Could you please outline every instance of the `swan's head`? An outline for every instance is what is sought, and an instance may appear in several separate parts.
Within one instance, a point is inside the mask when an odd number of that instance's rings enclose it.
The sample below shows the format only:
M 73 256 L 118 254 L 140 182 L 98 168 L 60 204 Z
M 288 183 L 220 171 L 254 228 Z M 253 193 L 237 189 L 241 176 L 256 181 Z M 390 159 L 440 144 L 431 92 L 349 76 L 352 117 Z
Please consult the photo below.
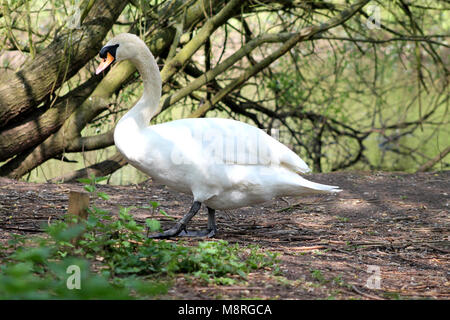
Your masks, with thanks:
M 122 33 L 109 40 L 105 46 L 101 49 L 99 55 L 102 60 L 97 69 L 96 70 L 96 75 L 103 71 L 114 62 L 124 60 L 130 59 L 132 60 L 137 57 L 141 55 L 144 50 L 148 52 L 148 48 L 144 42 L 140 38 L 133 34 L 127 33 Z

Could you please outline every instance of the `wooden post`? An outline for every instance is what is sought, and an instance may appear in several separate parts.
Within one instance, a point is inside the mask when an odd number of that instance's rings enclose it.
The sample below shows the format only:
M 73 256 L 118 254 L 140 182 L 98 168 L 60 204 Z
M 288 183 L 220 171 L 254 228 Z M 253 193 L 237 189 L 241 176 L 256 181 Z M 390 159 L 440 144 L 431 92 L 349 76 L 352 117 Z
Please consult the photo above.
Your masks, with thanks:
M 69 198 L 68 215 L 75 216 L 79 217 L 79 220 L 87 220 L 88 214 L 87 210 L 89 207 L 90 197 L 89 193 L 86 192 L 70 191 Z M 75 245 L 79 242 L 80 236 L 77 236 L 71 240 L 71 243 Z
M 85 220 L 87 219 L 88 213 L 87 208 L 88 210 L 90 198 L 89 193 L 86 192 L 70 191 L 69 198 L 69 202 L 68 211 L 69 215 L 77 216 Z

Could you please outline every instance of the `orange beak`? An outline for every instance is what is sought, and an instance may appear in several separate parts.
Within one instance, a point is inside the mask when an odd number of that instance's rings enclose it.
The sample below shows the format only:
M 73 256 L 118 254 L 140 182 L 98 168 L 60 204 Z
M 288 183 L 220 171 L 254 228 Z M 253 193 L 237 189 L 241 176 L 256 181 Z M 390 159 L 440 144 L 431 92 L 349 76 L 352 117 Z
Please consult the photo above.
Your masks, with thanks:
M 108 51 L 106 59 L 102 59 L 102 60 L 96 70 L 96 73 L 97 75 L 103 71 L 114 61 L 114 58 Z

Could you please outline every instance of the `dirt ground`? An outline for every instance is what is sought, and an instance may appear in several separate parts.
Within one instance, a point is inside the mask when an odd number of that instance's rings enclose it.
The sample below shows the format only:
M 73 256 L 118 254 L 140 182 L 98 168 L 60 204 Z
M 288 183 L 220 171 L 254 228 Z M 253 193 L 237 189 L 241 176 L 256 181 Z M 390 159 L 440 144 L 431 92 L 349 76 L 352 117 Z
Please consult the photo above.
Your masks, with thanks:
M 234 299 L 251 298 L 274 299 L 425 299 L 450 299 L 450 171 L 446 172 L 421 174 L 346 172 L 309 175 L 305 177 L 313 181 L 340 186 L 344 191 L 335 195 L 316 195 L 299 198 L 283 198 L 261 205 L 234 210 L 217 212 L 218 238 L 241 245 L 258 244 L 262 249 L 279 253 L 281 274 L 277 276 L 270 271 L 261 270 L 250 274 L 246 283 L 232 286 L 202 285 L 188 282 L 180 275 L 164 299 Z M 0 178 L 0 240 L 9 238 L 11 233 L 32 234 L 39 232 L 41 224 L 62 216 L 67 210 L 69 190 L 82 190 L 82 184 L 35 184 Z M 110 195 L 111 199 L 99 205 L 117 214 L 119 206 L 148 205 L 149 200 L 158 201 L 169 215 L 179 218 L 190 208 L 192 198 L 169 190 L 150 181 L 138 185 L 122 186 L 100 186 L 100 190 Z M 205 228 L 207 219 L 206 208 L 189 225 L 191 229 Z M 135 209 L 136 221 L 143 221 L 150 216 L 149 210 Z M 165 229 L 174 223 L 163 216 L 158 215 Z M 190 239 L 194 245 L 198 239 Z

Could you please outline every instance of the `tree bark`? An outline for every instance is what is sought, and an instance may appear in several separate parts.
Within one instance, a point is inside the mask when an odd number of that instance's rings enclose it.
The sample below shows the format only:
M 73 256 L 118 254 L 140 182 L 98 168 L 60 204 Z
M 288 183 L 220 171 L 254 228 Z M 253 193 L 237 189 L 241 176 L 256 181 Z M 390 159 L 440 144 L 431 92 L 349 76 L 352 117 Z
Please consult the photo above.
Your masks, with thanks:
M 97 177 L 101 176 L 105 176 L 111 174 L 119 169 L 127 163 L 124 157 L 118 152 L 106 160 L 86 168 L 71 172 L 63 176 L 49 180 L 52 182 L 74 182 L 80 178 L 85 178 L 91 176 L 92 174 Z
M 118 0 L 96 1 L 85 20 L 81 30 L 74 29 L 68 31 L 56 39 L 34 59 L 25 64 L 23 69 L 13 74 L 7 73 L 0 75 L 0 126 L 4 126 L 13 119 L 37 106 L 50 94 L 60 87 L 63 82 L 69 79 L 92 58 L 96 55 L 101 47 L 103 39 L 126 5 L 128 1 Z
M 84 139 L 80 137 L 81 130 L 97 115 L 107 107 L 107 102 L 111 95 L 120 89 L 121 85 L 136 71 L 135 67 L 128 61 L 123 61 L 110 70 L 98 85 L 87 100 L 73 112 L 71 116 L 67 119 L 62 127 L 39 145 L 34 147 L 18 155 L 5 164 L 0 169 L 0 176 L 7 176 L 11 178 L 19 178 L 47 160 L 66 152 L 79 152 L 83 147 L 83 143 L 89 142 L 94 149 L 98 147 L 109 145 L 112 142 L 111 135 L 105 135 L 99 138 L 89 137 L 89 139 Z M 175 28 L 160 29 L 149 43 L 152 52 L 157 56 L 169 48 L 175 33 Z M 204 5 L 202 1 L 198 0 L 195 4 L 188 9 L 186 13 L 186 28 L 190 28 L 196 23 L 204 17 Z M 218 4 L 222 1 L 207 2 L 207 7 L 210 5 Z M 213 8 L 213 11 L 218 11 L 218 8 Z M 184 2 L 180 1 L 181 6 Z
M 59 99 L 52 107 L 47 109 L 44 107 L 38 109 L 25 119 L 11 127 L 7 128 L 0 132 L 0 161 L 4 161 L 11 157 L 37 145 L 59 129 L 76 108 L 80 106 L 83 102 L 92 92 L 100 79 L 94 76 L 83 84 Z
M 103 111 L 107 109 L 109 103 L 106 99 L 100 98 L 92 98 L 84 102 L 82 107 L 78 108 L 69 118 L 59 130 L 54 134 L 50 136 L 43 142 L 36 147 L 18 155 L 10 160 L 0 168 L 0 176 L 7 176 L 14 179 L 19 178 L 47 160 L 63 153 L 65 148 L 72 140 L 78 138 L 79 134 L 86 124 Z
M 238 8 L 242 5 L 242 1 L 238 0 L 231 0 L 214 16 L 208 19 L 203 26 L 198 32 L 193 39 L 192 39 L 171 59 L 167 62 L 161 72 L 161 77 L 163 81 L 167 81 L 185 64 L 204 43 L 211 35 L 215 30 L 223 24 L 235 14 Z

